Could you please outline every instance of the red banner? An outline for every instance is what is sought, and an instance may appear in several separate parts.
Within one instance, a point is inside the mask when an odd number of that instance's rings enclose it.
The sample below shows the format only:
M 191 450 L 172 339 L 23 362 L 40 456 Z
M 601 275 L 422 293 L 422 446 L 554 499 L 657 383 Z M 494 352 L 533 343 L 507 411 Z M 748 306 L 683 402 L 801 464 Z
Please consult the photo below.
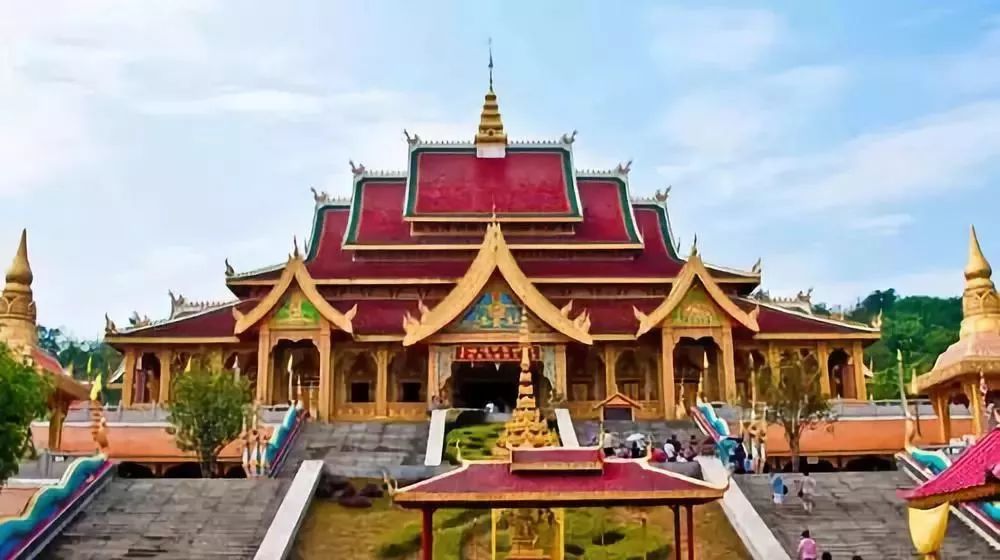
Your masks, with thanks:
M 482 345 L 468 346 L 460 345 L 455 347 L 455 361 L 479 362 L 519 362 L 521 359 L 521 345 L 511 344 L 509 345 Z M 539 346 L 529 346 L 529 353 L 531 361 L 539 361 L 541 353 Z

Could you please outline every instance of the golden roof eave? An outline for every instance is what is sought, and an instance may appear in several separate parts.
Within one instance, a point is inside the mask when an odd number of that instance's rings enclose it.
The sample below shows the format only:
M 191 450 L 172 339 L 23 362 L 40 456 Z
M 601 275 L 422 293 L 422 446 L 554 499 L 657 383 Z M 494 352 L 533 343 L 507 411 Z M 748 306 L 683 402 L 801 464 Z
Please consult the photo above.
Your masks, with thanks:
M 252 310 L 243 315 L 235 306 L 233 312 L 236 319 L 234 334 L 238 335 L 243 333 L 260 321 L 278 305 L 282 297 L 290 287 L 294 280 L 305 297 L 317 310 L 323 318 L 342 331 L 353 334 L 353 327 L 351 321 L 357 309 L 356 305 L 346 313 L 341 313 L 327 302 L 319 292 L 301 257 L 292 255 L 287 263 L 278 281 L 271 290 Z
M 590 345 L 594 341 L 589 332 L 589 316 L 585 310 L 574 320 L 565 315 L 537 290 L 518 265 L 506 242 L 499 225 L 495 223 L 488 227 L 479 251 L 465 274 L 441 302 L 418 319 L 408 316 L 404 319 L 404 346 L 410 346 L 434 334 L 455 320 L 474 300 L 482 291 L 495 271 L 499 271 L 514 293 L 537 318 L 557 331 L 578 342 Z
M 699 279 L 712 299 L 731 317 L 754 333 L 760 332 L 755 316 L 743 311 L 724 293 L 708 272 L 698 254 L 694 252 L 685 264 L 667 296 L 659 306 L 647 315 L 635 308 L 635 313 L 640 322 L 636 335 L 638 337 L 654 328 L 669 316 L 680 303 L 693 284 L 695 279 Z

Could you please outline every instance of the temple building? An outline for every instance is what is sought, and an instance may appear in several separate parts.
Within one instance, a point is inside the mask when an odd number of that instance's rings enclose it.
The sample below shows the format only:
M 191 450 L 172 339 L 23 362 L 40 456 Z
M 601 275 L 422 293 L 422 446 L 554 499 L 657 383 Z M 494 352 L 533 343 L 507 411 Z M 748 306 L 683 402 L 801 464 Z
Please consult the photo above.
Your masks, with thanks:
M 353 194 L 344 201 L 316 191 L 312 235 L 301 251 L 297 243 L 284 263 L 241 273 L 225 262 L 225 283 L 236 299 L 225 303 L 193 303 L 173 294 L 171 318 L 155 322 L 134 314 L 127 329 L 107 320 L 106 341 L 124 353 L 123 400 L 127 407 L 143 407 L 170 402 L 172 381 L 195 361 L 216 369 L 232 369 L 247 377 L 262 405 L 286 403 L 301 390 L 322 419 L 423 419 L 430 405 L 440 402 L 457 407 L 483 407 L 488 401 L 509 411 L 517 401 L 522 323 L 527 325 L 532 381 L 540 406 L 563 401 L 574 417 L 596 417 L 600 403 L 618 394 L 636 404 L 638 418 L 670 418 L 693 403 L 699 384 L 708 400 L 733 402 L 749 393 L 749 363 L 775 363 L 785 353 L 800 353 L 820 366 L 822 391 L 847 399 L 866 399 L 862 349 L 880 336 L 877 328 L 813 314 L 806 295 L 784 300 L 755 295 L 761 281 L 760 263 L 745 271 L 704 263 L 695 243 L 683 257 L 671 228 L 665 191 L 645 200 L 630 196 L 629 163 L 609 170 L 578 170 L 574 164 L 575 132 L 550 141 L 509 141 L 491 84 L 473 142 L 433 142 L 405 132 L 409 166 L 403 171 L 376 171 L 353 163 Z

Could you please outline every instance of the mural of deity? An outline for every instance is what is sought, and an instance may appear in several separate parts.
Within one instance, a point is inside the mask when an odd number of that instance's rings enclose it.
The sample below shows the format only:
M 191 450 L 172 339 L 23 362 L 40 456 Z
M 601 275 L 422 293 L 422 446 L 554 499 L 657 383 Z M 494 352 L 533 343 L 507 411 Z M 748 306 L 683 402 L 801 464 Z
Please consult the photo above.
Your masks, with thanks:
M 461 325 L 465 328 L 480 330 L 515 330 L 519 328 L 522 310 L 520 306 L 516 304 L 510 294 L 497 291 L 491 291 L 483 294 L 480 298 L 468 311 L 461 321 Z

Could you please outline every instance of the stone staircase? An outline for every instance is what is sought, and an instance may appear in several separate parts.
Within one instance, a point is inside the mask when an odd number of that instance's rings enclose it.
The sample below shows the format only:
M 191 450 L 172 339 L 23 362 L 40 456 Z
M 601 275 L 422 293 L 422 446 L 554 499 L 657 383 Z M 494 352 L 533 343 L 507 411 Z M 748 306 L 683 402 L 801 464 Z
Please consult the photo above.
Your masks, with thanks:
M 672 435 L 676 435 L 682 443 L 686 443 L 692 434 L 696 436 L 701 440 L 703 434 L 695 423 L 690 420 L 658 420 L 654 421 L 610 421 L 604 422 L 604 428 L 606 432 L 614 435 L 619 441 L 623 441 L 629 434 L 642 433 L 652 438 L 654 444 L 659 447 Z M 580 446 L 590 446 L 600 430 L 600 422 L 595 420 L 580 421 L 575 419 L 574 427 Z
M 305 425 L 298 435 L 278 477 L 291 478 L 304 460 L 323 460 L 330 473 L 348 477 L 381 478 L 384 471 L 394 478 L 406 480 L 421 478 L 434 473 L 436 469 L 423 466 L 429 429 L 429 422 L 335 422 L 327 424 L 310 422 Z
M 65 560 L 98 560 L 128 558 L 152 558 L 160 560 L 211 559 L 252 559 L 291 481 L 271 479 L 246 480 L 230 479 L 115 479 L 48 545 L 38 558 Z
M 896 488 L 913 487 L 913 482 L 900 471 L 856 472 L 818 473 L 811 475 L 817 480 L 818 490 L 815 509 L 811 515 L 804 511 L 799 500 L 794 495 L 795 477 L 785 476 L 791 492 L 782 506 L 773 505 L 767 475 L 735 475 L 734 480 L 789 555 L 794 558 L 801 530 L 809 529 L 823 551 L 830 551 L 834 558 L 850 558 L 852 554 L 860 554 L 864 559 L 907 560 L 914 558 L 907 522 L 905 503 L 896 496 Z M 985 541 L 953 517 L 950 521 L 941 556 L 951 560 L 997 558 L 1000 553 L 991 549 Z

